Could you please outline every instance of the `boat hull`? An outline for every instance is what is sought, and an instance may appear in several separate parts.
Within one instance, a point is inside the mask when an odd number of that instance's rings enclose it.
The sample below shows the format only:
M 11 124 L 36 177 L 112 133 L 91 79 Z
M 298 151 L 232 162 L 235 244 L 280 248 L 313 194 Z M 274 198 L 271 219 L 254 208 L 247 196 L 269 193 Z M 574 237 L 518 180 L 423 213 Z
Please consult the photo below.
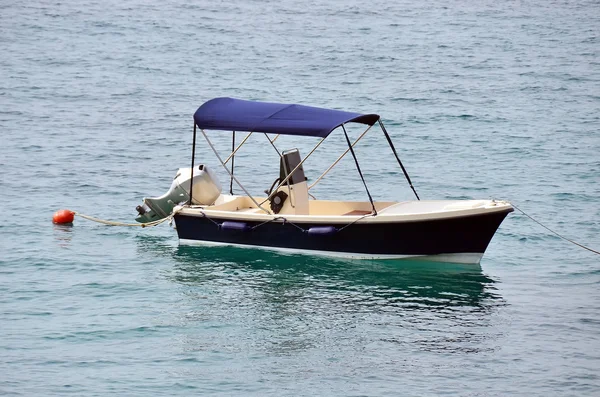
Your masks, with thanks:
M 232 245 L 245 246 L 321 255 L 338 256 L 360 259 L 395 259 L 421 257 L 443 262 L 468 263 L 478 263 L 499 226 L 510 211 L 500 212 L 495 212 L 440 219 L 432 219 L 403 222 L 356 223 L 352 224 L 325 224 L 321 222 L 284 222 L 244 221 L 234 228 L 226 227 L 231 220 L 185 214 L 175 214 L 175 220 L 180 243 L 185 244 Z M 325 233 L 313 233 L 319 229 Z

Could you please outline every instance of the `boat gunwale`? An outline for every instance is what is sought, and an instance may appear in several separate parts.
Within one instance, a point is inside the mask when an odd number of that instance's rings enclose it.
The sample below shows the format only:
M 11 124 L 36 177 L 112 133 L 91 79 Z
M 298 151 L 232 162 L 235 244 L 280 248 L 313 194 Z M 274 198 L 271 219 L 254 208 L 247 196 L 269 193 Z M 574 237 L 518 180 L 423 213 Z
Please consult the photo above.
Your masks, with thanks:
M 457 209 L 434 212 L 399 214 L 389 214 L 383 213 L 360 215 L 305 215 L 287 214 L 275 215 L 258 212 L 249 212 L 225 210 L 212 210 L 202 206 L 181 206 L 175 208 L 175 216 L 180 215 L 242 221 L 269 221 L 282 223 L 288 221 L 297 223 L 310 224 L 318 223 L 329 224 L 368 223 L 402 223 L 443 220 L 476 216 L 498 213 L 510 213 L 515 210 L 508 202 L 490 201 L 496 205 L 476 208 Z

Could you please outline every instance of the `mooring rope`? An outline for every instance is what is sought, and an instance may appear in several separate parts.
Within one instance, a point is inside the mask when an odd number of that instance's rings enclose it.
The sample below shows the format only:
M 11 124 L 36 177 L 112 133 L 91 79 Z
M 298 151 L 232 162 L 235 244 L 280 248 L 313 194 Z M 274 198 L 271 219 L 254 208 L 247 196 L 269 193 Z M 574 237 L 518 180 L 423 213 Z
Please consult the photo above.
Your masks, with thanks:
M 282 225 L 290 224 L 302 232 L 307 234 L 308 230 L 282 216 L 276 216 L 276 217 L 260 223 L 249 228 L 250 232 L 262 226 L 273 222 L 280 221 Z M 350 226 L 351 226 L 365 218 L 370 216 L 374 216 L 376 214 L 370 213 L 360 217 L 336 230 L 336 233 L 341 231 Z M 215 221 L 207 215 L 202 211 L 200 211 L 202 217 L 205 218 L 214 224 L 217 228 L 221 228 L 222 225 Z
M 107 220 L 102 219 L 83 214 L 73 211 L 73 214 L 87 220 L 111 226 L 136 227 L 141 227 L 143 228 L 156 226 L 165 222 L 173 219 L 174 213 L 171 214 L 165 218 L 155 221 L 143 223 L 126 223 Z
M 252 227 L 251 226 L 251 230 L 254 230 L 261 226 L 278 220 L 282 220 L 284 225 L 286 223 L 286 219 L 279 216 L 263 222 Z M 305 230 L 301 228 L 300 228 L 303 232 Z M 290 221 L 289 223 L 291 223 Z
M 219 228 L 221 227 L 221 224 L 220 224 L 209 217 L 201 210 L 199 210 L 200 213 L 202 217 L 208 219 L 210 221 Z
M 84 219 L 111 226 L 134 227 L 141 227 L 143 228 L 156 226 L 165 222 L 172 221 L 177 211 L 174 212 L 162 219 L 155 221 L 143 223 L 128 223 L 106 220 L 79 213 L 80 212 L 72 211 L 73 215 L 78 216 Z M 562 239 L 588 251 L 600 255 L 600 252 L 577 242 L 562 235 L 543 224 L 525 212 L 512 202 L 511 205 L 517 210 L 525 216 L 545 229 Z M 252 230 L 269 223 L 280 220 L 284 226 L 286 223 L 290 224 L 303 232 L 308 232 L 305 229 L 281 216 L 278 216 L 254 226 L 250 229 Z M 376 214 L 371 213 L 363 216 L 345 225 L 335 232 L 339 232 L 365 218 Z M 200 212 L 202 216 L 210 221 L 218 227 L 222 226 L 201 211 Z
M 511 201 L 511 205 L 520 212 L 527 217 L 536 223 L 544 228 L 562 239 L 582 248 L 594 253 L 600 255 L 600 252 L 585 246 L 568 238 L 563 236 L 555 231 L 546 226 L 529 215 L 522 210 L 513 203 Z
M 366 214 L 350 223 L 349 223 L 337 230 L 337 232 L 340 232 L 346 228 L 353 225 L 354 224 L 363 219 L 370 216 L 375 216 L 378 214 L 374 213 L 368 213 L 370 214 Z

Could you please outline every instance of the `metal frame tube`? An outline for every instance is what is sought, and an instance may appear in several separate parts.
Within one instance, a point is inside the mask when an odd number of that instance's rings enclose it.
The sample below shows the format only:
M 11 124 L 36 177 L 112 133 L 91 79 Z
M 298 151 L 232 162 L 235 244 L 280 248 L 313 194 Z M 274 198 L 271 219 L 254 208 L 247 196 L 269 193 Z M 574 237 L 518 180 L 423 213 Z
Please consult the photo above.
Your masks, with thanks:
M 271 212 L 265 209 L 258 203 L 246 189 L 230 171 L 225 164 L 210 140 L 206 134 L 203 129 L 200 129 L 207 142 L 226 171 L 237 184 L 246 194 L 257 206 L 259 208 L 268 214 L 272 216 Z
M 350 151 L 354 159 L 357 170 L 360 176 L 366 190 L 369 200 L 372 205 L 373 213 L 374 215 L 378 215 L 375 207 L 374 202 L 370 193 L 363 175 L 358 161 L 354 151 L 351 144 L 347 133 L 343 124 L 342 126 L 347 143 Z
M 188 203 L 191 207 L 192 203 L 193 187 L 193 178 L 195 154 L 196 140 L 196 124 L 194 121 L 193 134 L 192 156 L 191 165 L 191 177 L 190 182 L 189 199 L 189 203 Z
M 232 134 L 232 153 L 234 152 L 235 148 L 235 131 L 233 131 Z M 231 174 L 233 177 L 234 172 L 234 164 L 235 156 L 232 156 L 232 158 L 231 162 L 232 162 Z M 230 179 L 230 194 L 233 195 L 233 189 L 232 191 L 233 185 L 233 178 L 232 176 Z
M 337 160 L 324 172 L 316 179 L 316 181 L 309 186 L 308 189 L 309 190 L 319 183 L 322 178 L 329 173 L 334 166 L 344 157 L 350 150 L 350 148 L 347 148 L 343 154 L 339 156 Z M 352 148 L 361 140 L 372 127 L 372 125 L 371 125 L 351 144 Z
M 397 161 L 401 168 L 408 182 L 410 187 L 414 193 L 418 201 L 420 199 L 405 168 L 402 163 L 398 155 L 394 145 L 381 120 L 381 118 L 378 122 L 388 142 L 388 143 L 392 150 L 397 160 Z
M 232 152 L 227 158 L 223 164 L 227 164 L 229 161 L 237 152 L 241 147 L 248 139 L 253 133 L 254 132 L 250 132 L 242 141 L 235 150 L 232 151 Z M 204 132 L 203 133 L 204 135 Z
M 280 152 L 274 144 L 274 143 L 276 140 L 280 135 L 281 134 L 276 135 L 276 136 L 272 141 L 269 137 L 267 133 L 264 133 L 265 136 L 269 141 L 272 146 L 279 156 L 281 159 L 282 155 L 281 152 Z

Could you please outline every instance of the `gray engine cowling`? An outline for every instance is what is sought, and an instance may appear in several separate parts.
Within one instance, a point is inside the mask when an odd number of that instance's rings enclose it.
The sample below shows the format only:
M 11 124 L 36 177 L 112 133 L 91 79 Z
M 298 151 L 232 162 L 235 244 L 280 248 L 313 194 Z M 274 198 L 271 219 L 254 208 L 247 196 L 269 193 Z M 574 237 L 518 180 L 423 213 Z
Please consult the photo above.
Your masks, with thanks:
M 159 197 L 153 198 L 143 198 L 143 204 L 135 207 L 139 214 L 136 218 L 137 222 L 144 223 L 159 220 L 169 216 L 172 212 L 174 207 L 179 204 L 188 202 L 190 198 L 189 193 L 191 174 L 191 168 L 180 168 L 175 176 L 170 188 L 167 193 Z M 206 166 L 202 164 L 194 167 L 193 178 L 193 185 L 192 204 L 197 205 L 210 205 L 214 203 L 221 193 L 222 188 L 214 172 Z

